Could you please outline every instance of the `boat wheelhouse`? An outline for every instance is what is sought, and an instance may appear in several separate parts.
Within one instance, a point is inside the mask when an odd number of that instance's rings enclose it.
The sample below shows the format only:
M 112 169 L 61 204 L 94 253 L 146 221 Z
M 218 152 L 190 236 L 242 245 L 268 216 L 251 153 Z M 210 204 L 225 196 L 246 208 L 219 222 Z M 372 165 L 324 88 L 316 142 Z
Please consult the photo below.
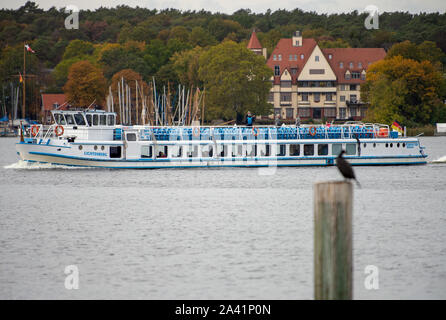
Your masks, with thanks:
M 335 164 L 335 159 L 342 149 L 346 150 L 345 158 L 353 165 L 380 165 L 425 164 L 427 156 L 418 138 L 400 137 L 396 131 L 390 131 L 389 126 L 385 125 L 354 122 L 341 125 L 321 125 L 283 126 L 279 127 L 269 126 L 246 127 L 242 126 L 170 126 L 166 127 L 117 125 L 115 113 L 97 111 L 53 111 L 54 124 L 45 129 L 42 125 L 35 125 L 30 127 L 17 145 L 17 151 L 21 159 L 27 161 L 86 167 L 121 168 L 179 168 L 202 167 L 259 167 L 282 166 L 329 166 Z

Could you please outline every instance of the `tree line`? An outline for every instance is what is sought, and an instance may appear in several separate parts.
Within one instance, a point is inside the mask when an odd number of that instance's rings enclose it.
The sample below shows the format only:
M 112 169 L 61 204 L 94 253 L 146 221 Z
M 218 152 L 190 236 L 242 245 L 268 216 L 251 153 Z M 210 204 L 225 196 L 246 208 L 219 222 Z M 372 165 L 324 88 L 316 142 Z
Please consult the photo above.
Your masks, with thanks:
M 210 97 L 210 116 L 228 119 L 248 108 L 255 112 L 257 104 L 259 112 L 266 109 L 266 93 L 270 85 L 257 83 L 255 97 L 249 97 L 254 103 L 235 101 L 240 99 L 238 88 L 230 88 L 230 84 L 247 85 L 244 75 L 235 73 L 236 69 L 245 70 L 255 66 L 259 81 L 270 75 L 264 67 L 264 61 L 252 58 L 247 50 L 243 50 L 254 28 L 262 44 L 271 53 L 280 38 L 290 37 L 295 30 L 302 30 L 303 36 L 315 38 L 321 47 L 382 47 L 388 50 L 395 44 L 408 40 L 417 47 L 427 41 L 439 51 L 435 71 L 442 73 L 445 61 L 446 43 L 446 14 L 428 13 L 413 14 L 406 12 L 381 13 L 379 30 L 367 30 L 363 25 L 367 15 L 356 12 L 329 15 L 303 11 L 299 9 L 268 11 L 256 14 L 248 9 L 240 9 L 232 14 L 214 13 L 207 11 L 182 11 L 174 9 L 159 10 L 121 5 L 114 8 L 100 8 L 93 11 L 81 10 L 79 14 L 80 29 L 67 30 L 64 26 L 65 19 L 68 15 L 63 8 L 40 9 L 36 3 L 30 1 L 16 10 L 0 9 L 0 79 L 3 84 L 18 81 L 17 75 L 23 70 L 23 42 L 29 43 L 36 53 L 27 55 L 27 73 L 37 76 L 33 79 L 26 79 L 37 89 L 27 92 L 27 96 L 42 92 L 62 92 L 72 86 L 73 80 L 68 86 L 70 69 L 82 61 L 82 67 L 100 73 L 89 78 L 96 79 L 99 89 L 111 83 L 113 76 L 123 70 L 133 70 L 147 83 L 154 77 L 160 85 L 171 84 L 173 88 L 178 83 L 189 86 L 202 87 L 208 84 Z M 216 86 L 215 77 L 223 75 L 230 78 L 219 78 L 229 83 Z M 222 53 L 236 56 L 239 61 L 226 60 Z M 228 102 L 228 93 L 234 90 L 233 99 Z M 27 97 L 27 101 L 37 101 L 34 96 Z M 9 93 L 0 92 L 4 101 Z M 224 104 L 232 105 L 231 110 L 225 110 Z M 439 90 L 438 100 L 442 98 L 443 91 Z M 217 58 L 212 59 L 208 52 L 212 52 Z M 223 70 L 214 69 L 218 64 Z M 409 59 L 415 58 L 405 55 Z

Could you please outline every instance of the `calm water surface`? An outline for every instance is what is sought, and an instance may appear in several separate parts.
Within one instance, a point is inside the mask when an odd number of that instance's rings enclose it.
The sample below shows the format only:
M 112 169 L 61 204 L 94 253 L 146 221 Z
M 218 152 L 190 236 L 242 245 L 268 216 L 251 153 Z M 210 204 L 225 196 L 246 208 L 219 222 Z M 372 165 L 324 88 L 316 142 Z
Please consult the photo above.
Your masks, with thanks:
M 14 146 L 16 139 L 0 138 L 0 299 L 63 299 L 98 298 L 191 299 L 313 299 L 313 185 L 316 181 L 340 179 L 336 168 L 279 168 L 272 176 L 259 175 L 258 169 L 212 169 L 138 170 L 63 169 L 44 165 L 27 168 L 18 162 Z M 354 297 L 358 299 L 381 299 L 446 298 L 446 162 L 423 166 L 371 167 L 354 168 L 363 188 L 354 190 Z M 446 137 L 422 138 L 431 162 L 446 156 Z M 64 286 L 65 277 L 64 270 L 67 265 L 77 265 L 80 273 L 80 286 L 78 290 L 67 290 Z M 368 264 L 379 267 L 379 290 L 366 290 L 364 286 L 364 269 Z

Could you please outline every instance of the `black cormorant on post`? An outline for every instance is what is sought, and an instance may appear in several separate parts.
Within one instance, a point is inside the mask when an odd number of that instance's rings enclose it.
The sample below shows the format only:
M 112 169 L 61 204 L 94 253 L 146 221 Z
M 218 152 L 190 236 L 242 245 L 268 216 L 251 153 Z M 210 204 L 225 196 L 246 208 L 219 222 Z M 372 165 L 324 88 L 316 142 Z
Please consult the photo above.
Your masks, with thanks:
M 336 161 L 336 165 L 339 170 L 343 176 L 343 177 L 347 179 L 351 179 L 355 180 L 358 186 L 359 187 L 360 187 L 360 183 L 359 182 L 356 178 L 352 167 L 349 162 L 345 159 L 343 158 L 343 154 L 346 152 L 343 149 L 337 157 Z

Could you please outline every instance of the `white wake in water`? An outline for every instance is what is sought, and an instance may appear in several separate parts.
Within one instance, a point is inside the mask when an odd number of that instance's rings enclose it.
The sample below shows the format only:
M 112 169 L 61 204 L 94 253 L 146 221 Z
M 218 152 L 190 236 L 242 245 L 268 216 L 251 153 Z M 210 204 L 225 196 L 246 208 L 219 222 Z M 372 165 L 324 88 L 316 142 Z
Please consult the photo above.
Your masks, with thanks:
M 31 162 L 20 160 L 18 162 L 8 165 L 4 166 L 4 169 L 11 169 L 28 170 L 57 169 L 85 169 L 88 167 L 79 167 L 60 165 L 51 164 L 47 163 Z
M 444 157 L 441 157 L 437 159 L 432 161 L 432 163 L 446 163 L 446 156 L 442 156 Z

